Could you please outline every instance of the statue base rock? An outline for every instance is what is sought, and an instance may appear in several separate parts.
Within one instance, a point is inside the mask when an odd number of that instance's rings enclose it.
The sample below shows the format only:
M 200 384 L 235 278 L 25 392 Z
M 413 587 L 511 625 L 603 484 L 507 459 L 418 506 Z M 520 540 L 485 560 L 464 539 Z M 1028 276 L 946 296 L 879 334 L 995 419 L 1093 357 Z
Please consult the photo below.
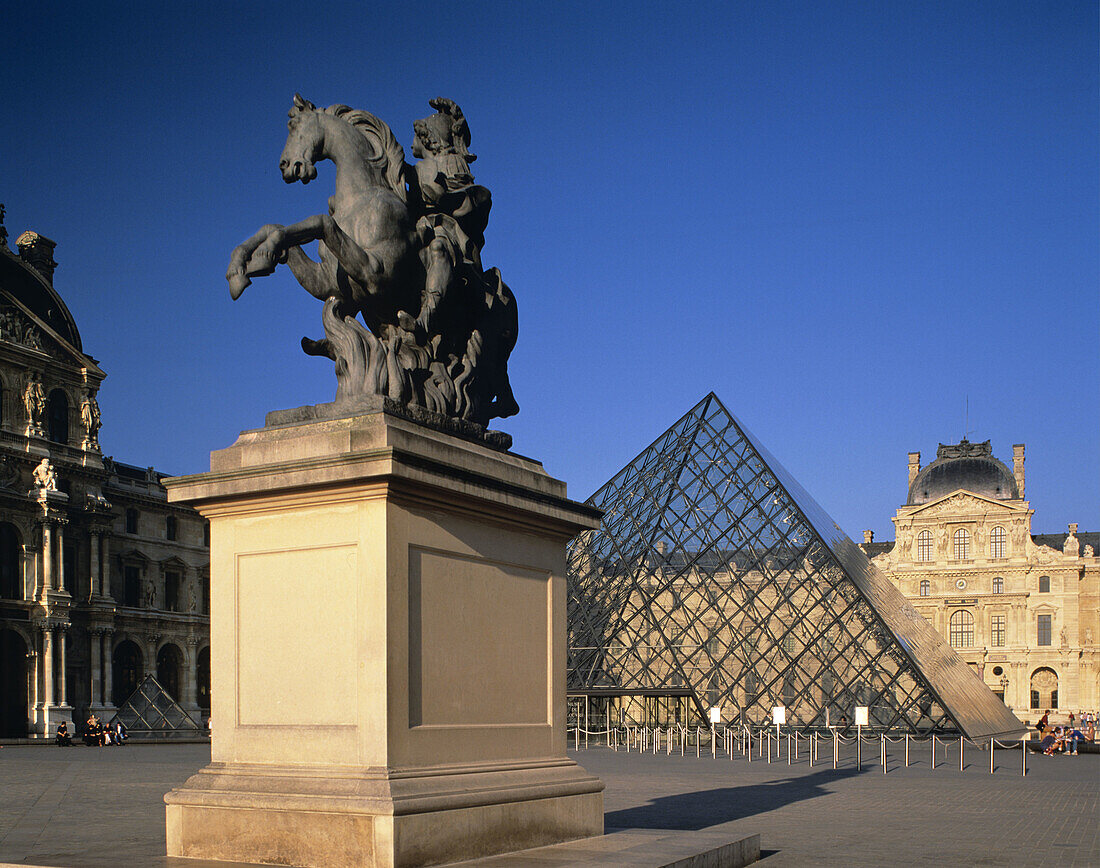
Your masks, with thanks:
M 166 481 L 172 501 L 190 503 L 211 521 L 212 763 L 166 796 L 168 856 L 309 866 L 433 865 L 603 834 L 602 783 L 565 756 L 565 544 L 572 535 L 598 526 L 599 512 L 566 499 L 564 484 L 550 477 L 537 462 L 418 424 L 382 409 L 356 415 L 275 413 L 265 428 L 243 433 L 233 446 L 212 454 L 211 472 Z

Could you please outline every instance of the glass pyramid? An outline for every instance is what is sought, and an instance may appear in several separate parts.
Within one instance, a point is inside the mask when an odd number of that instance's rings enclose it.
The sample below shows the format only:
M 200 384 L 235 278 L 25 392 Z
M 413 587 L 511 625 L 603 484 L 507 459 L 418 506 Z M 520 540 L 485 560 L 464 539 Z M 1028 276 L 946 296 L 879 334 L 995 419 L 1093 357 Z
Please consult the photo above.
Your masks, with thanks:
M 652 710 L 654 697 L 676 706 L 676 722 L 707 725 L 710 707 L 717 706 L 728 724 L 769 725 L 773 706 L 784 705 L 787 725 L 803 729 L 839 723 L 842 714 L 853 724 L 855 706 L 868 706 L 871 725 L 898 731 L 956 731 L 974 739 L 1021 732 L 1024 727 L 787 472 L 711 392 L 587 501 L 604 511 L 603 527 L 577 536 L 569 546 L 567 691 L 574 696 L 603 697 Z
M 203 729 L 164 689 L 152 675 L 147 675 L 137 688 L 123 704 L 111 721 L 121 720 L 129 735 L 136 740 L 143 738 L 192 738 L 204 735 Z

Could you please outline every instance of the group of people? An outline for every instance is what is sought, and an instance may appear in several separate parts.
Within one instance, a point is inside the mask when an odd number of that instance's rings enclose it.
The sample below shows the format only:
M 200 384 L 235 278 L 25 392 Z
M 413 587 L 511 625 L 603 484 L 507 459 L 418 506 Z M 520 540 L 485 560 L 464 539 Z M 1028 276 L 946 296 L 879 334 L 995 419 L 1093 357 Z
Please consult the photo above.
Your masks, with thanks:
M 128 737 L 125 726 L 116 718 L 113 722 L 105 724 L 98 719 L 94 714 L 90 714 L 85 724 L 83 738 L 85 745 L 92 746 L 123 745 Z M 66 721 L 61 721 L 56 732 L 56 745 L 61 746 L 72 746 L 72 736 Z
M 1056 753 L 1074 756 L 1078 755 L 1079 742 L 1095 742 L 1096 728 L 1095 714 L 1083 713 L 1080 723 L 1085 727 L 1083 733 L 1077 726 L 1078 722 L 1074 714 L 1070 712 L 1068 726 L 1055 726 L 1049 723 L 1049 709 L 1038 722 L 1038 727 L 1041 738 L 1040 746 L 1044 755 L 1052 756 Z

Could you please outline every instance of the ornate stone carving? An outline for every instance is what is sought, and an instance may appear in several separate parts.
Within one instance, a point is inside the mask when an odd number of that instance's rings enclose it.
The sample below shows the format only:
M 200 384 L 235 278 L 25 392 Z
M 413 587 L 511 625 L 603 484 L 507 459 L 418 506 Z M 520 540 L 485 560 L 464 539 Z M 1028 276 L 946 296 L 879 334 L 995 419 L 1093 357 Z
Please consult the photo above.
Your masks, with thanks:
M 23 397 L 23 402 L 28 421 L 26 436 L 43 436 L 44 432 L 42 423 L 46 409 L 46 398 L 40 375 L 32 371 L 28 375 Z
M 21 477 L 21 468 L 20 463 L 10 456 L 0 456 L 0 488 L 11 489 L 18 489 L 18 484 Z
M 946 458 L 951 459 L 969 457 L 983 457 L 992 455 L 991 444 L 990 440 L 979 443 L 972 443 L 964 438 L 957 444 L 938 444 L 937 459 Z
M 41 491 L 57 491 L 57 479 L 55 470 L 48 458 L 43 458 L 35 468 L 32 474 L 33 482 L 36 488 Z
M 0 340 L 38 350 L 43 350 L 43 339 L 40 329 L 21 311 L 12 306 L 4 306 L 0 311 Z
M 1094 557 L 1094 551 L 1093 546 L 1087 544 L 1084 548 L 1082 555 L 1083 557 L 1087 557 L 1089 558 Z
M 94 390 L 88 388 L 82 401 L 80 411 L 82 425 L 84 429 L 84 438 L 81 447 L 86 451 L 99 451 L 98 432 L 101 427 L 101 417 L 99 405 L 96 399 Z
M 301 341 L 308 354 L 326 356 L 336 362 L 337 405 L 376 395 L 483 427 L 492 419 L 518 413 L 506 367 L 518 333 L 517 302 L 496 268 L 483 270 L 481 253 L 491 202 L 489 190 L 472 182 L 469 127 L 456 103 L 440 98 L 429 101 L 437 113 L 415 122 L 413 154 L 420 162 L 411 167 L 388 126 L 374 115 L 337 104 L 321 110 L 296 94 L 280 166 L 285 182 L 308 182 L 317 176 L 314 160 L 330 159 L 338 168 L 329 211 L 289 226 L 267 225 L 233 251 L 227 273 L 232 297 L 237 299 L 254 277 L 272 273 L 278 264 L 286 263 L 304 289 L 323 302 L 324 339 Z M 320 240 L 320 263 L 310 260 L 300 245 Z

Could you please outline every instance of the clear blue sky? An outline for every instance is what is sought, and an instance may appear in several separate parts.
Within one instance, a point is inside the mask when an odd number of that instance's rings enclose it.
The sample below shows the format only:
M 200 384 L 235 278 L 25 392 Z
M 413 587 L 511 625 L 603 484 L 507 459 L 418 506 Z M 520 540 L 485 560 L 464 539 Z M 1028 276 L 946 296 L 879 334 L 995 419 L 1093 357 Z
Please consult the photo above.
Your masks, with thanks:
M 300 336 L 321 336 L 320 307 L 283 268 L 232 302 L 223 276 L 231 248 L 266 222 L 290 223 L 323 210 L 334 176 L 329 163 L 310 187 L 284 185 L 276 169 L 292 95 L 368 109 L 387 121 L 408 149 L 413 119 L 429 114 L 429 97 L 456 99 L 471 122 L 477 179 L 494 192 L 484 262 L 499 266 L 520 302 L 521 334 L 510 368 L 521 414 L 498 424 L 582 500 L 712 388 L 856 540 L 865 527 L 892 539 L 891 517 L 906 493 L 906 453 L 960 439 L 968 399 L 970 440 L 992 439 L 995 454 L 1010 464 L 1012 443 L 1027 443 L 1028 492 L 1039 532 L 1100 527 L 1100 363 L 1097 7 L 1095 2 L 956 2 L 938 3 L 457 3 L 39 4 L 6 9 L 0 25 L 5 117 L 0 126 L 0 193 L 12 238 L 28 227 L 58 241 L 56 284 L 75 315 L 86 347 L 109 373 L 101 394 L 104 450 L 119 459 L 184 474 L 208 468 L 208 455 L 273 410 L 333 399 L 332 363 L 302 354 Z

